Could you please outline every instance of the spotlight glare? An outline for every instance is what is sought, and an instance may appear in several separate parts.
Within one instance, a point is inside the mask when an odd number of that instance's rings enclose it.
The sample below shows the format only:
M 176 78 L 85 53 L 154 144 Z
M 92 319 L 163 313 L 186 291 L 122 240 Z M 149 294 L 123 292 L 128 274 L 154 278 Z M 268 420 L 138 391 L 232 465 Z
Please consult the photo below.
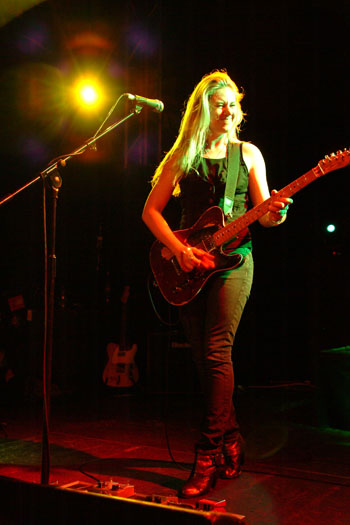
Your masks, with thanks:
M 94 87 L 92 86 L 86 86 L 82 88 L 81 92 L 81 96 L 84 102 L 89 105 L 93 104 L 97 101 L 98 95 Z
M 331 224 L 327 225 L 326 229 L 328 233 L 334 233 L 336 229 L 335 225 L 334 224 Z
M 77 102 L 80 107 L 88 109 L 95 109 L 101 104 L 102 100 L 101 90 L 98 85 L 96 81 L 88 79 L 84 79 L 79 81 L 78 81 L 74 89 Z

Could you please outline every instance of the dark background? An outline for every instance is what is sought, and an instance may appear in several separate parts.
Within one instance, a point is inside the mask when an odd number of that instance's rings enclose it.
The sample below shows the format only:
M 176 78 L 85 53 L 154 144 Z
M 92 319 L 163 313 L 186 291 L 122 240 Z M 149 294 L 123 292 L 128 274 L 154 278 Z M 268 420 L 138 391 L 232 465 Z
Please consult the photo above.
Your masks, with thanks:
M 154 313 L 148 294 L 149 273 L 148 252 L 153 239 L 140 219 L 151 176 L 163 153 L 170 148 L 176 136 L 185 100 L 204 73 L 223 67 L 244 91 L 243 110 L 248 114 L 240 138 L 257 144 L 265 157 L 270 188 L 279 189 L 317 165 L 325 155 L 349 146 L 349 101 L 348 46 L 350 3 L 345 1 L 261 2 L 254 0 L 242 2 L 219 0 L 212 4 L 196 1 L 118 1 L 46 1 L 12 19 L 0 29 L 1 197 L 9 194 L 36 177 L 52 158 L 74 150 L 92 136 L 120 94 L 125 91 L 164 101 L 165 109 L 161 116 L 146 109 L 99 141 L 97 149 L 71 161 L 60 171 L 64 181 L 59 193 L 56 244 L 57 266 L 54 354 L 54 379 L 69 386 L 99 380 L 106 358 L 106 343 L 119 340 L 122 288 L 127 284 L 132 286 L 128 306 L 128 337 L 138 344 L 138 360 L 142 377 L 146 378 L 149 351 L 160 352 L 161 339 L 153 334 L 170 330 Z M 269 230 L 253 225 L 256 273 L 253 291 L 235 343 L 238 381 L 245 384 L 315 380 L 320 350 L 348 345 L 349 263 L 348 168 L 330 173 L 296 195 L 285 225 Z M 8 353 L 16 362 L 40 368 L 43 300 L 43 206 L 41 182 L 36 182 L 2 207 L 1 312 L 2 341 Z M 107 100 L 100 111 L 87 116 L 71 106 L 64 90 L 72 77 L 93 67 L 108 86 Z M 165 304 L 151 285 L 159 315 L 176 330 L 176 311 Z M 22 294 L 26 308 L 16 312 L 19 326 L 15 327 L 7 299 Z M 176 228 L 178 204 L 172 201 L 167 212 L 170 223 Z M 127 105 L 123 100 L 108 123 L 115 122 L 127 113 Z M 338 226 L 333 236 L 324 231 L 329 222 Z M 33 310 L 33 321 L 26 321 L 27 311 Z

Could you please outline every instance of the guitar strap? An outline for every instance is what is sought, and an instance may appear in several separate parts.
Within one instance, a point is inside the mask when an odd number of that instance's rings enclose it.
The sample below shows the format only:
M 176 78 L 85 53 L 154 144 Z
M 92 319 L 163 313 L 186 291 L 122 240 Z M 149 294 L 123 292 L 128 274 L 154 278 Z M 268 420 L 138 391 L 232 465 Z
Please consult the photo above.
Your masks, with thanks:
M 227 177 L 225 189 L 224 202 L 223 210 L 225 216 L 230 216 L 232 213 L 236 188 L 238 179 L 239 168 L 241 155 L 241 143 L 230 143 L 228 151 L 228 158 Z

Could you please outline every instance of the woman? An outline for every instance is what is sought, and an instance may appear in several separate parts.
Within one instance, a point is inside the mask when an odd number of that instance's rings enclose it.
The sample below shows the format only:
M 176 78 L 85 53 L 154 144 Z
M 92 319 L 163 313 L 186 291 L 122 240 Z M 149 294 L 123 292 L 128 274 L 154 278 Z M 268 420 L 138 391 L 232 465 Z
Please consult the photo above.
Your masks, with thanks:
M 189 98 L 181 123 L 177 139 L 156 170 L 153 180 L 153 187 L 147 199 L 143 213 L 143 220 L 156 237 L 172 251 L 183 271 L 189 272 L 195 268 L 208 270 L 215 268 L 214 257 L 204 250 L 186 245 L 173 232 L 164 218 L 162 213 L 172 195 L 179 196 L 182 208 L 181 229 L 190 228 L 204 211 L 215 204 L 224 210 L 224 201 L 228 161 L 232 157 L 234 148 L 239 158 L 232 212 L 226 216 L 226 222 L 236 219 L 247 211 L 249 199 L 254 207 L 270 197 L 263 158 L 258 148 L 250 143 L 238 141 L 238 134 L 243 115 L 240 103 L 243 96 L 225 71 L 215 71 L 203 77 Z M 243 442 L 236 419 L 232 398 L 234 385 L 234 376 L 231 356 L 234 337 L 251 288 L 253 273 L 252 247 L 250 234 L 247 228 L 225 246 L 225 253 L 241 253 L 244 261 L 235 269 L 214 273 L 196 298 L 180 308 L 180 315 L 186 335 L 190 343 L 204 394 L 205 406 L 200 438 L 196 446 L 196 456 L 191 475 L 182 488 L 180 495 L 184 497 L 195 497 L 206 493 L 211 489 L 219 475 L 224 478 L 231 479 L 238 476 L 243 459 Z M 291 199 L 279 198 L 269 205 L 269 211 L 258 220 L 264 227 L 274 227 L 284 222 Z

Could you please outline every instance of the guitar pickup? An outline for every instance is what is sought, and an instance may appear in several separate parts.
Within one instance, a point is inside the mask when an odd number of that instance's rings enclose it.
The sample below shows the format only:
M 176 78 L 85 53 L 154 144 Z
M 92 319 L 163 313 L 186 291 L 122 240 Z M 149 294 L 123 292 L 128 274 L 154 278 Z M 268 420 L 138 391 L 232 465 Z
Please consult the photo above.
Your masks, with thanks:
M 208 237 L 204 237 L 201 241 L 203 251 L 204 250 L 208 252 L 209 253 L 215 249 L 216 247 L 216 245 L 214 241 L 212 236 L 206 236 Z

